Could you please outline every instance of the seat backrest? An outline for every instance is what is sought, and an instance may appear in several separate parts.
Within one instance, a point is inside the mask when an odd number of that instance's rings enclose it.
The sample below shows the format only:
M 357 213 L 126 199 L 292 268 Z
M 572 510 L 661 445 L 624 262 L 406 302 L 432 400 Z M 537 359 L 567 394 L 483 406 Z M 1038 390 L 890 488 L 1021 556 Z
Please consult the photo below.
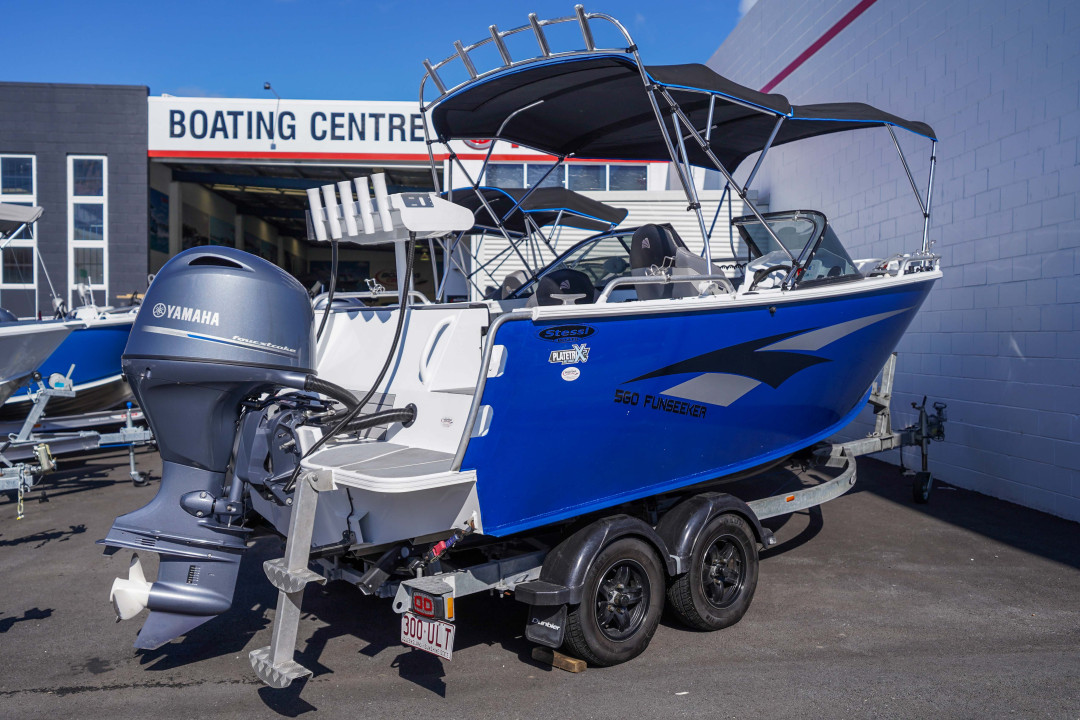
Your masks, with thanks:
M 589 277 L 584 273 L 573 269 L 563 268 L 547 274 L 538 281 L 535 292 L 528 302 L 526 307 L 573 304 L 589 304 L 595 300 L 596 292 Z
M 498 299 L 506 299 L 511 294 L 518 289 L 528 280 L 529 276 L 527 272 L 523 270 L 517 270 L 507 275 L 503 281 L 498 294 Z

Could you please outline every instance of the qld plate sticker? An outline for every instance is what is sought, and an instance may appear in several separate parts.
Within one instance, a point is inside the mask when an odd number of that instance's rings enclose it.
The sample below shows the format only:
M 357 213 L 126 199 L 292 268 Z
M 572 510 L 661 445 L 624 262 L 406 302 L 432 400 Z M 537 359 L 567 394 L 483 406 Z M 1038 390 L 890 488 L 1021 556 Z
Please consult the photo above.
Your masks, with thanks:
M 581 375 L 581 371 L 576 367 L 571 366 L 563 369 L 561 373 L 561 376 L 564 381 L 574 381 Z

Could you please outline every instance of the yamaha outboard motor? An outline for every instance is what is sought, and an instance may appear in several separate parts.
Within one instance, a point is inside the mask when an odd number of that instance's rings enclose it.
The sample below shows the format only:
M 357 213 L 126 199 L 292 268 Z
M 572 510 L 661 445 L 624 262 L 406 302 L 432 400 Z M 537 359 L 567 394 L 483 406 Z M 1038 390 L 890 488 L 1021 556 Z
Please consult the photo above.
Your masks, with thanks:
M 124 373 L 153 430 L 163 463 L 162 483 L 154 499 L 143 508 L 118 518 L 103 543 L 113 552 L 122 547 L 155 552 L 161 555 L 158 577 L 152 584 L 145 581 L 136 555 L 128 577 L 115 581 L 111 597 L 119 618 L 128 619 L 147 607 L 151 612 L 134 646 L 152 650 L 230 608 L 246 531 L 236 525 L 243 511 L 239 482 L 226 489 L 225 478 L 244 399 L 281 388 L 311 389 L 315 359 L 312 305 L 304 287 L 283 270 L 255 256 L 230 248 L 195 248 L 177 255 L 158 273 L 145 298 L 122 359 Z

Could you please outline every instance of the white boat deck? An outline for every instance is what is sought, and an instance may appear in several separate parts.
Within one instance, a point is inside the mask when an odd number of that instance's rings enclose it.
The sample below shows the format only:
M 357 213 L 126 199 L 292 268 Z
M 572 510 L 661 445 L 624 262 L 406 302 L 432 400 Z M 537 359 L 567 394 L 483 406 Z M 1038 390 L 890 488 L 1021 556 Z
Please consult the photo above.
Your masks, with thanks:
M 330 470 L 335 484 L 388 493 L 409 492 L 474 480 L 473 472 L 462 473 L 451 470 L 454 454 L 382 441 L 368 441 L 336 445 L 316 453 L 303 462 L 303 467 L 312 470 Z

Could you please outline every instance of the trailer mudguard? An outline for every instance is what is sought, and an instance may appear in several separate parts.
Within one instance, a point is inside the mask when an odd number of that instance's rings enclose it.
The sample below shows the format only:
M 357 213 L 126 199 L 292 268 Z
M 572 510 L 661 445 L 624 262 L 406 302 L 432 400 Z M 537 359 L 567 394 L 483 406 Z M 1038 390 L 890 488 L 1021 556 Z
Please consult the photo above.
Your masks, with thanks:
M 627 536 L 637 536 L 654 547 L 669 574 L 675 574 L 676 566 L 665 542 L 655 530 L 642 520 L 623 514 L 601 518 L 579 530 L 554 547 L 545 558 L 538 580 L 519 584 L 515 589 L 515 596 L 518 600 L 534 606 L 577 604 L 581 602 L 586 575 L 596 557 L 604 547 L 616 539 Z
M 667 560 L 676 567 L 670 574 L 680 574 L 687 571 L 691 554 L 702 531 L 713 518 L 724 513 L 734 513 L 744 518 L 750 525 L 758 542 L 767 547 L 775 543 L 772 533 L 761 525 L 755 514 L 746 503 L 727 493 L 707 492 L 690 497 L 667 512 L 655 528 L 670 554 Z

